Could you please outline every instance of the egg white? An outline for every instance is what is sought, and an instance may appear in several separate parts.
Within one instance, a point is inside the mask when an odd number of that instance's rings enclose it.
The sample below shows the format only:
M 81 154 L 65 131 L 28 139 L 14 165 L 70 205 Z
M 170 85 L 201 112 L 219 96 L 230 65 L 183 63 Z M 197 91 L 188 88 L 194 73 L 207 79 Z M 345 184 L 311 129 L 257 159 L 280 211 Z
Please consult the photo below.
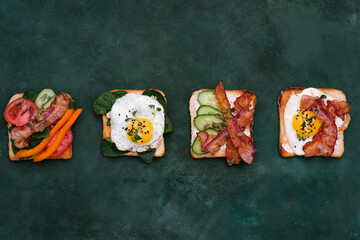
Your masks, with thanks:
M 325 106 L 328 100 L 337 100 L 336 98 L 317 89 L 313 88 L 305 88 L 301 93 L 297 94 L 293 93 L 290 97 L 286 105 L 284 112 L 284 122 L 286 135 L 289 145 L 282 146 L 287 152 L 294 153 L 301 156 L 305 155 L 303 148 L 306 143 L 312 141 L 313 137 L 306 138 L 305 141 L 299 141 L 299 140 L 295 131 L 292 124 L 294 116 L 295 116 L 300 108 L 301 99 L 303 95 L 308 95 L 314 97 L 319 97 L 324 94 L 327 97 L 323 99 Z M 338 128 L 342 125 L 344 121 L 340 118 L 336 116 L 335 121 Z
M 157 148 L 159 145 L 164 132 L 165 122 L 165 115 L 163 106 L 158 101 L 152 97 L 131 93 L 129 93 L 115 101 L 110 112 L 108 112 L 107 117 L 111 119 L 111 138 L 118 149 L 122 151 L 143 152 L 151 148 Z M 132 112 L 136 111 L 136 116 L 138 119 L 143 118 L 147 119 L 152 122 L 153 128 L 152 137 L 149 142 L 141 145 L 138 145 L 130 141 L 127 137 L 127 132 L 125 129 L 130 122 L 126 122 L 126 118 L 133 118 Z M 155 105 L 155 110 L 149 105 Z

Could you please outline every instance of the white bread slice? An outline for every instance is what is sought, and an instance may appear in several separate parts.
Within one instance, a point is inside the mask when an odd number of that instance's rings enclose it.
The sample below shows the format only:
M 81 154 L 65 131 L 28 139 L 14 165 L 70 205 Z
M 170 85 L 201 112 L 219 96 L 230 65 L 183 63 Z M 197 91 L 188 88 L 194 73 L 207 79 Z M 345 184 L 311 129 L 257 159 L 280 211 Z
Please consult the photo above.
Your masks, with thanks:
M 279 113 L 280 126 L 279 143 L 279 150 L 282 157 L 291 157 L 297 155 L 292 151 L 288 151 L 292 149 L 291 148 L 288 141 L 285 130 L 284 119 L 284 113 L 286 105 L 289 99 L 292 94 L 297 94 L 302 93 L 300 92 L 306 88 L 301 88 L 295 87 L 297 88 L 292 88 L 286 89 L 282 91 L 278 101 Z M 344 132 L 347 128 L 349 123 L 351 120 L 350 114 L 345 114 L 345 120 L 342 126 L 338 128 L 338 137 L 335 146 L 334 151 L 331 157 L 335 157 L 339 158 L 343 156 L 344 150 Z M 326 88 L 316 88 L 323 92 L 336 98 L 341 101 L 346 101 L 346 95 L 341 91 L 336 89 Z M 320 157 L 320 154 L 315 155 Z
M 107 126 L 108 119 L 106 115 L 102 115 L 103 125 L 103 139 L 108 138 L 106 137 L 111 137 L 111 126 Z M 165 153 L 165 148 L 164 137 L 162 136 L 159 144 L 158 148 L 157 148 L 154 156 L 157 157 L 162 157 Z M 125 91 L 129 93 L 133 93 L 141 95 L 145 90 L 138 90 L 118 89 L 114 89 L 116 90 L 112 90 L 109 92 L 121 91 Z M 137 156 L 139 155 L 135 152 L 129 152 L 127 153 L 120 156 Z M 160 92 L 164 97 L 166 102 L 165 94 L 161 91 L 156 89 L 152 89 Z M 108 154 L 102 153 L 106 156 L 112 157 L 108 155 L 106 155 Z
M 199 155 L 193 152 L 191 147 L 199 131 L 195 126 L 193 121 L 196 116 L 196 112 L 200 105 L 198 101 L 198 97 L 199 93 L 205 91 L 209 91 L 209 90 L 213 91 L 215 89 L 201 89 L 192 93 L 192 95 L 189 101 L 189 109 L 191 121 L 191 137 L 190 152 L 192 157 L 195 158 L 211 158 L 226 157 L 225 151 L 226 149 L 226 144 L 225 144 L 214 154 L 206 153 L 208 154 Z M 235 107 L 234 106 L 233 102 L 237 99 L 236 98 L 248 92 L 252 93 L 252 92 L 245 90 L 225 90 L 230 103 L 231 107 Z M 251 122 L 246 128 L 244 132 L 247 135 L 252 139 L 252 133 L 253 119 Z M 255 108 L 256 104 L 256 97 L 255 95 L 255 100 L 252 104 L 250 109 L 251 109 Z
M 20 158 L 15 157 L 15 155 L 12 149 L 11 137 L 9 132 L 8 130 L 8 134 L 9 142 L 8 144 L 9 148 L 9 156 L 10 160 L 14 161 L 25 160 L 29 160 L 33 159 L 32 157 L 19 159 Z M 72 144 L 62 155 L 56 158 L 48 158 L 51 159 L 70 159 L 72 156 Z M 9 101 L 8 104 L 13 101 L 22 97 L 23 95 L 23 93 L 20 93 L 13 95 Z M 12 125 L 8 124 L 8 128 L 10 128 L 10 126 Z

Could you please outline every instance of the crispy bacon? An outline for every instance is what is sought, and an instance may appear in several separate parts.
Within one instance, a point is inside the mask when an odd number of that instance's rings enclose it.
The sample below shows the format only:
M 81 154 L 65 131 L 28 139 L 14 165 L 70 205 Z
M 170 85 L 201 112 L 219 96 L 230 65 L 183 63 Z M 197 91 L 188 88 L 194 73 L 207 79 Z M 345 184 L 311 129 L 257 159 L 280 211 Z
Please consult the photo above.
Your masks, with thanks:
M 45 118 L 39 122 L 35 119 L 31 121 L 35 127 L 31 128 L 30 126 L 26 125 L 20 127 L 16 127 L 12 129 L 11 134 L 11 138 L 14 142 L 15 147 L 20 148 L 24 148 L 28 146 L 30 141 L 29 137 L 33 134 L 40 131 L 41 124 L 45 126 L 43 127 L 48 127 L 62 117 L 67 109 L 70 101 L 69 97 L 64 95 L 63 93 L 58 93 L 53 102 L 52 102 L 50 107 L 45 110 L 46 111 L 40 114 Z
M 235 119 L 241 131 L 244 131 L 247 125 L 249 125 L 253 118 L 253 116 L 255 111 L 254 109 L 250 110 L 247 108 L 243 108 L 235 117 Z
M 328 157 L 332 155 L 336 141 L 337 137 L 337 127 L 335 121 L 333 117 L 327 110 L 323 102 L 320 98 L 314 98 L 310 96 L 304 95 L 301 101 L 301 109 L 305 109 L 313 111 L 317 118 L 321 120 L 323 123 L 318 133 L 314 137 L 312 141 L 305 144 L 303 148 L 305 153 L 305 157 L 310 157 L 318 154 Z
M 226 156 L 228 165 L 230 166 L 234 164 L 236 164 L 237 165 L 241 163 L 241 158 L 238 153 L 235 147 L 230 139 L 228 139 L 226 143 Z
M 334 100 L 330 101 L 331 100 L 327 101 L 327 108 L 330 113 L 334 116 L 335 116 L 335 114 L 339 117 L 344 121 L 344 117 L 346 113 L 348 113 L 351 108 L 347 102 L 345 101 L 340 101 Z
M 198 131 L 197 135 L 199 138 L 199 140 L 201 144 L 201 148 L 204 153 L 205 146 L 206 147 L 213 139 L 207 132 L 203 131 L 199 132 Z
M 227 128 L 223 128 L 214 139 L 213 139 L 205 146 L 204 147 L 202 151 L 205 152 L 210 152 L 211 154 L 215 154 L 220 148 L 220 147 L 226 143 L 229 138 L 229 134 Z
M 241 137 L 237 136 L 241 132 L 234 118 L 231 114 L 229 101 L 227 98 L 223 82 L 219 82 L 214 92 L 219 104 L 228 127 L 227 127 L 231 141 L 241 157 L 246 163 L 252 163 L 253 155 L 257 150 L 253 147 L 251 139 L 244 135 Z
M 245 93 L 236 99 L 234 103 L 236 110 L 235 114 L 238 114 L 242 109 L 246 108 L 250 108 L 253 102 L 254 103 L 256 101 L 256 97 L 253 93 L 249 92 L 247 92 Z

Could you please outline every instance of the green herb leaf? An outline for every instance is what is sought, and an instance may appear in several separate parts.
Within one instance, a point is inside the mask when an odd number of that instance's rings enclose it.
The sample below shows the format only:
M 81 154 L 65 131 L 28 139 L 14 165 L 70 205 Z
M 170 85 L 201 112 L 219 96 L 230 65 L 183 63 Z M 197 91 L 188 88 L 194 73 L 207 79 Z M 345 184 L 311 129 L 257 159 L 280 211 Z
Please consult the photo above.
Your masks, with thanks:
M 323 99 L 327 98 L 327 96 L 323 94 L 323 95 L 320 96 L 321 99 Z
M 35 102 L 36 96 L 37 98 L 38 93 L 33 91 L 27 91 L 27 93 L 26 91 L 22 97 L 25 98 L 29 99 L 34 102 Z
M 135 111 L 132 113 L 135 118 L 137 111 Z
M 107 126 L 110 126 L 111 124 L 111 119 L 109 117 L 107 121 Z
M 303 122 L 301 126 L 305 128 L 306 126 L 306 122 Z
M 117 91 L 115 92 L 111 92 L 116 99 L 120 98 L 126 95 L 128 93 L 125 91 Z
M 119 98 L 127 94 L 123 91 L 118 91 L 116 92 L 107 92 L 103 93 L 94 101 L 93 108 L 94 112 L 98 115 L 103 115 L 110 111 L 117 98 Z
M 32 135 L 31 137 L 32 141 L 34 139 L 42 139 L 47 137 L 50 136 L 50 130 L 47 128 L 46 128 L 41 132 L 39 132 Z
M 134 118 L 126 118 L 125 121 L 127 122 L 132 119 Z
M 149 107 L 154 108 L 155 108 L 155 105 L 149 105 Z
M 135 142 L 142 139 L 142 138 L 136 133 L 133 138 Z
M 162 94 L 159 92 L 153 89 L 147 89 L 149 90 L 145 90 L 142 95 L 151 96 L 149 97 L 154 96 L 159 103 L 163 106 L 164 110 L 165 113 L 166 111 L 166 101 Z
M 164 133 L 169 133 L 173 131 L 174 129 L 170 119 L 167 115 L 165 118 L 165 128 Z
M 11 134 L 12 129 L 16 127 L 15 125 L 11 125 L 8 130 Z
M 157 149 L 150 149 L 144 152 L 138 152 L 139 157 L 146 163 L 151 163 L 154 157 L 156 150 Z
M 118 150 L 116 146 L 111 140 L 111 138 L 107 138 L 103 139 L 101 147 L 103 153 L 109 156 L 114 157 L 120 156 L 127 153 L 129 151 L 122 151 Z
M 30 123 L 29 121 L 27 125 L 32 129 L 34 128 L 34 123 L 30 121 Z
M 19 150 L 16 146 L 15 148 L 14 141 L 11 139 L 12 146 L 11 144 L 12 148 L 12 150 L 14 154 L 18 154 L 17 153 L 20 149 Z

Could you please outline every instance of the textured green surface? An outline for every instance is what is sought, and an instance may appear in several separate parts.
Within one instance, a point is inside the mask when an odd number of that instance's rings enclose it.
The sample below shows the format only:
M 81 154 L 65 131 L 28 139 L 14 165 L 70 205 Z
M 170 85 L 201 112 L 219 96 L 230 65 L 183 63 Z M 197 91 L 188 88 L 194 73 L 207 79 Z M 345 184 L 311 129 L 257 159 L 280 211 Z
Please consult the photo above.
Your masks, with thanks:
M 0 5 L 0 108 L 4 109 L 8 100 L 14 93 L 47 87 L 70 93 L 85 110 L 74 128 L 74 155 L 70 161 L 47 161 L 37 164 L 30 162 L 10 162 L 8 155 L 5 120 L 0 118 L 0 239 L 158 239 L 215 239 L 223 238 L 266 239 L 360 239 L 360 181 L 359 140 L 360 42 L 359 1 L 285 1 L 142 1 L 39 1 L 2 0 Z M 346 150 L 343 159 L 301 158 L 282 159 L 278 152 L 278 124 L 277 99 L 282 89 L 294 86 L 339 88 L 347 94 L 353 120 L 345 134 Z M 258 95 L 254 129 L 255 146 L 259 149 L 252 166 L 243 165 L 229 168 L 223 159 L 197 160 L 191 158 L 189 152 L 190 126 L 188 108 L 188 101 L 192 91 L 202 88 L 213 88 L 220 79 L 228 89 L 250 89 Z M 168 112 L 177 130 L 166 137 L 166 155 L 147 166 L 140 159 L 127 157 L 113 159 L 102 156 L 100 149 L 102 132 L 101 119 L 92 112 L 91 103 L 100 93 L 114 88 L 145 89 L 150 87 L 164 90 L 168 99 Z

